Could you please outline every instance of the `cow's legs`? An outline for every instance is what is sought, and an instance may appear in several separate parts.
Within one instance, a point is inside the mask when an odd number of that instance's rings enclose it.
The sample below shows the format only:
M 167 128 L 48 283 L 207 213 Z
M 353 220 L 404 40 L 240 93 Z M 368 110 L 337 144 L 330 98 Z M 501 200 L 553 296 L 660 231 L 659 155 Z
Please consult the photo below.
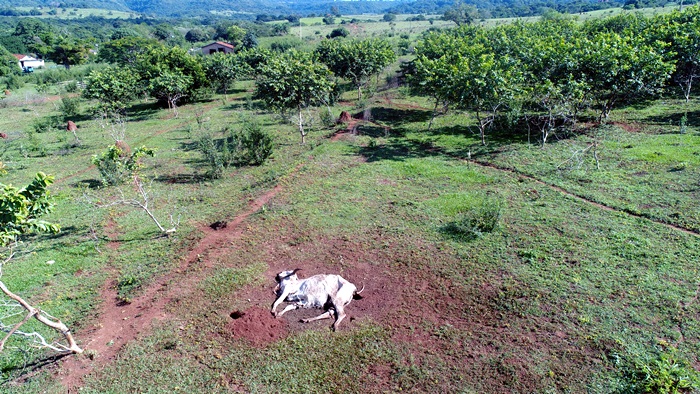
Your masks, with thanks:
M 300 320 L 304 323 L 312 322 L 313 321 L 325 319 L 333 317 L 334 313 L 332 312 L 334 311 L 329 309 L 328 311 L 318 316 L 312 318 L 304 319 Z
M 332 331 L 336 331 L 338 326 L 342 320 L 346 317 L 346 315 L 344 311 L 344 307 L 336 306 L 335 305 L 336 313 L 336 317 L 335 321 L 332 326 Z
M 280 312 L 274 315 L 277 317 L 281 316 L 288 311 L 298 309 L 298 306 L 295 304 L 289 304 Z

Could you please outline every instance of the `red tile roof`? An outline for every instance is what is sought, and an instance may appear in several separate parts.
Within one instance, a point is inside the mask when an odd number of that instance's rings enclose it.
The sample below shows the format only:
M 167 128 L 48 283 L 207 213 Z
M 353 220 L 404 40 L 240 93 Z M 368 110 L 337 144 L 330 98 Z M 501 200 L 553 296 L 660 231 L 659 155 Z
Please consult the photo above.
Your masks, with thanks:
M 204 47 L 208 47 L 217 44 L 231 49 L 235 49 L 235 47 L 231 44 L 225 42 L 217 41 L 217 42 L 210 44 L 204 46 Z
M 17 58 L 19 60 L 20 60 L 25 57 L 25 55 L 19 54 L 13 54 L 13 56 Z

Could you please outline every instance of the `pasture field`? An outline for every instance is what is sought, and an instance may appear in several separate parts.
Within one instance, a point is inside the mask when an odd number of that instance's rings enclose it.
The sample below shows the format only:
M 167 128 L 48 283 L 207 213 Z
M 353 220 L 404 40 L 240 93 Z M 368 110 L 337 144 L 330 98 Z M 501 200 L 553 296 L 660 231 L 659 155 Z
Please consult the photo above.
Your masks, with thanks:
M 139 16 L 139 13 L 93 8 L 82 8 L 64 7 L 52 8 L 46 7 L 39 10 L 43 13 L 41 15 L 31 16 L 38 18 L 76 19 L 90 17 L 100 17 L 108 19 L 124 19 L 135 18 Z M 29 11 L 37 7 L 14 7 L 18 10 L 23 11 Z
M 483 148 L 470 118 L 456 111 L 438 117 L 428 132 L 432 105 L 399 89 L 380 90 L 361 107 L 344 100 L 330 110 L 337 115 L 343 110 L 362 115 L 351 132 L 343 125 L 324 129 L 317 120 L 303 146 L 293 124 L 262 110 L 250 98 L 252 82 L 239 83 L 231 94 L 180 107 L 178 116 L 147 101 L 134 104 L 124 125 L 109 124 L 88 115 L 91 103 L 81 101 L 77 138 L 61 129 L 37 132 L 32 124 L 58 112 L 61 97 L 25 90 L 0 102 L 0 126 L 8 135 L 0 153 L 8 172 L 2 182 L 24 186 L 38 170 L 55 176 L 51 189 L 58 209 L 48 218 L 63 226 L 59 235 L 30 237 L 31 252 L 3 268 L 3 279 L 12 289 L 66 322 L 87 352 L 55 361 L 38 351 L 1 353 L 4 393 L 64 392 L 68 388 L 88 393 L 157 392 L 505 392 L 625 392 L 646 366 L 683 373 L 697 369 L 700 350 L 699 260 L 700 256 L 700 144 L 699 101 L 661 100 L 644 109 L 618 108 L 607 125 L 583 124 L 575 133 L 556 135 L 542 147 L 523 127 L 489 135 Z M 327 322 L 297 323 L 314 311 L 294 311 L 277 320 L 269 315 L 276 272 L 301 267 L 303 276 L 333 271 L 364 287 L 363 297 L 347 306 L 349 316 L 337 333 L 329 332 Z M 163 237 L 144 212 L 127 206 L 95 207 L 134 195 L 133 186 L 104 187 L 90 159 L 112 143 L 114 134 L 123 133 L 129 146 L 157 148 L 155 156 L 144 159 L 142 172 L 156 217 L 167 223 L 170 216 L 180 223 L 176 233 Z M 222 179 L 208 180 L 206 162 L 195 146 L 199 134 L 237 128 L 252 118 L 275 137 L 274 157 L 262 166 L 229 168 Z M 497 226 L 477 233 L 463 230 L 483 211 L 496 217 Z M 688 126 L 681 135 L 678 120 L 687 111 Z M 229 226 L 215 232 L 208 225 L 225 220 Z M 598 162 L 588 147 L 596 141 Z
M 58 69 L 37 70 L 23 87 L 0 99 L 0 160 L 6 172 L 1 182 L 23 187 L 41 170 L 53 176 L 54 211 L 47 219 L 62 226 L 59 234 L 28 236 L 26 251 L 2 267 L 2 280 L 15 292 L 65 322 L 86 352 L 61 358 L 24 345 L 14 336 L 0 355 L 0 391 L 9 393 L 244 392 L 306 392 L 623 393 L 661 392 L 675 382 L 686 392 L 700 391 L 700 102 L 695 96 L 687 103 L 670 95 L 638 106 L 617 107 L 602 125 L 593 112 L 583 113 L 574 129 L 553 133 L 544 144 L 532 123 L 499 118 L 482 145 L 473 115 L 453 110 L 433 118 L 433 103 L 397 85 L 399 62 L 411 59 L 405 54 L 370 83 L 361 102 L 350 84 L 334 106 L 305 111 L 307 143 L 302 146 L 292 115 L 267 112 L 253 97 L 254 81 L 239 81 L 227 95 L 210 95 L 171 111 L 152 100 L 137 99 L 119 121 L 94 116 L 96 103 L 82 99 L 77 81 L 33 85 L 62 79 Z M 334 333 L 327 322 L 299 323 L 319 312 L 298 310 L 276 319 L 270 315 L 275 273 L 296 267 L 304 278 L 317 273 L 339 273 L 365 291 L 346 308 L 349 316 Z M 306 18 L 285 37 L 262 38 L 259 44 L 309 48 L 340 25 L 354 37 L 390 36 L 404 53 L 424 30 L 455 25 L 444 21 L 381 21 L 382 15 L 337 17 L 360 22 L 324 26 L 320 18 Z M 200 151 L 205 135 L 219 141 L 254 123 L 274 138 L 274 153 L 262 166 L 229 166 L 218 180 L 210 178 L 211 164 Z M 123 140 L 132 151 L 144 146 L 156 152 L 142 158 L 138 172 L 147 196 L 132 179 L 118 186 L 106 186 L 93 160 L 117 140 Z M 347 110 L 352 121 L 323 126 L 323 112 L 335 117 Z M 24 328 L 54 339 L 57 334 L 31 320 Z M 161 232 L 137 202 L 144 203 L 170 233 Z M 73 67 L 77 80 L 99 64 Z M 75 134 L 64 129 L 69 118 L 79 126 Z

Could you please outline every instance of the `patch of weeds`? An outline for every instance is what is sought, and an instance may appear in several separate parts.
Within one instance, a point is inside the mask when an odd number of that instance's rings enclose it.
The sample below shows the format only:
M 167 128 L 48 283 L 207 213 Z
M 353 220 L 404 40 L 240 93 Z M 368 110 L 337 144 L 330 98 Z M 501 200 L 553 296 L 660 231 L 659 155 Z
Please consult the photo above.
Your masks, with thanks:
M 498 201 L 491 199 L 487 199 L 472 207 L 458 216 L 457 220 L 448 223 L 442 227 L 441 231 L 446 234 L 454 238 L 468 241 L 477 239 L 483 236 L 484 234 L 493 232 L 498 226 L 501 218 L 501 205 Z
M 200 288 L 209 296 L 218 298 L 230 293 L 248 284 L 259 282 L 267 268 L 267 265 L 263 263 L 256 263 L 243 268 L 225 268 L 217 270 L 200 284 Z
M 128 303 L 131 301 L 127 294 L 133 294 L 134 290 L 138 289 L 142 283 L 142 279 L 137 276 L 130 273 L 126 273 L 119 278 L 117 282 L 117 286 L 118 297 L 120 301 Z
M 205 132 L 201 134 L 197 142 L 198 148 L 205 158 L 210 167 L 209 176 L 213 179 L 218 179 L 223 175 L 223 171 L 230 166 L 253 165 L 262 165 L 273 153 L 273 139 L 271 135 L 261 129 L 259 123 L 252 121 L 244 120 L 242 129 L 238 131 L 230 131 L 226 128 L 222 130 L 224 138 L 216 140 L 211 133 Z
M 687 361 L 680 358 L 676 349 L 671 347 L 666 350 L 654 352 L 655 354 L 642 356 L 638 355 L 632 355 L 622 356 L 614 353 L 614 363 L 621 373 L 623 381 L 623 387 L 620 393 L 639 394 L 655 393 L 662 394 L 673 394 L 686 393 L 700 389 L 700 375 Z
M 321 109 L 319 114 L 320 120 L 322 125 L 327 128 L 331 128 L 335 126 L 336 124 L 336 119 L 332 112 L 330 108 L 326 107 L 328 108 L 322 109 Z

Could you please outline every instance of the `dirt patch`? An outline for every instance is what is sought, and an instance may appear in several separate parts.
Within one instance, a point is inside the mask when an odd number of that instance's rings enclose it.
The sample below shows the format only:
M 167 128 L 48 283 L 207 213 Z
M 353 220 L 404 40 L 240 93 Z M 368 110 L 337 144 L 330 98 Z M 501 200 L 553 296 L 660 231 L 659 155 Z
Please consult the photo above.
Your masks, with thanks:
M 642 131 L 642 127 L 640 124 L 636 123 L 613 122 L 612 122 L 613 125 L 618 127 L 622 129 L 627 132 L 634 133 L 638 133 Z
M 215 231 L 208 225 L 203 225 L 199 228 L 205 235 L 181 262 L 177 269 L 156 280 L 138 297 L 127 303 L 119 299 L 114 281 L 110 279 L 103 287 L 100 298 L 105 300 L 98 320 L 91 331 L 81 335 L 83 348 L 90 351 L 90 357 L 78 356 L 68 358 L 57 373 L 58 377 L 68 392 L 77 392 L 85 376 L 116 358 L 121 348 L 128 343 L 147 334 L 154 320 L 163 320 L 169 317 L 166 307 L 171 301 L 181 299 L 197 288 L 196 284 L 205 277 L 218 256 L 230 252 L 230 243 L 242 235 L 245 229 L 242 225 L 247 218 L 258 210 L 282 190 L 280 185 L 251 201 L 246 210 L 231 220 L 227 221 L 227 227 Z M 279 327 L 278 332 L 284 331 Z
M 243 311 L 233 311 L 229 316 L 233 319 L 227 325 L 227 329 L 233 338 L 239 339 L 243 339 L 255 346 L 263 346 L 271 342 L 279 340 L 285 337 L 288 331 L 288 325 L 286 320 L 282 319 L 276 319 L 271 315 L 269 311 L 260 307 L 255 306 Z

